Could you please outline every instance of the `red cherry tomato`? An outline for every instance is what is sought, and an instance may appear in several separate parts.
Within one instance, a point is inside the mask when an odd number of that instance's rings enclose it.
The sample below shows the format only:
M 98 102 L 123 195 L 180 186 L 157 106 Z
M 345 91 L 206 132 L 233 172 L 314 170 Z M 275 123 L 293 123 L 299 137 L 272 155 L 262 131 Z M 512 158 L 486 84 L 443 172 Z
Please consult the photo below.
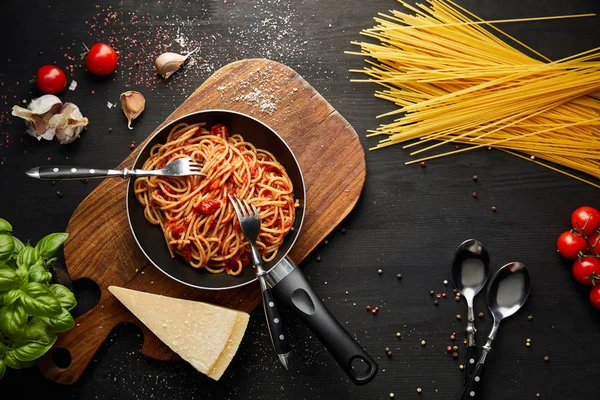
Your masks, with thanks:
M 593 287 L 590 293 L 589 299 L 593 306 L 599 309 L 600 309 L 600 286 L 597 286 Z
M 590 250 L 592 254 L 600 257 L 600 231 L 597 231 L 588 237 L 588 242 Z
M 118 58 L 114 49 L 109 45 L 102 43 L 97 43 L 90 48 L 86 58 L 86 68 L 92 73 L 96 75 L 107 75 L 115 71 L 118 63 Z
M 67 83 L 67 79 L 65 73 L 59 68 L 53 65 L 44 65 L 37 70 L 36 77 L 36 83 L 39 90 L 44 93 L 49 94 L 55 94 L 61 92 L 65 88 Z
M 586 236 L 593 234 L 596 229 L 600 228 L 600 211 L 592 207 L 587 206 L 583 206 L 576 209 L 573 213 L 571 219 L 572 227 L 580 231 Z
M 566 231 L 559 236 L 557 243 L 558 250 L 563 257 L 574 259 L 578 257 L 579 252 L 584 252 L 588 247 L 587 241 L 583 237 L 579 236 L 571 231 Z
M 584 258 L 576 260 L 573 265 L 572 270 L 573 275 L 578 282 L 582 284 L 592 285 L 593 284 L 600 280 L 600 259 L 593 257 L 584 257 Z

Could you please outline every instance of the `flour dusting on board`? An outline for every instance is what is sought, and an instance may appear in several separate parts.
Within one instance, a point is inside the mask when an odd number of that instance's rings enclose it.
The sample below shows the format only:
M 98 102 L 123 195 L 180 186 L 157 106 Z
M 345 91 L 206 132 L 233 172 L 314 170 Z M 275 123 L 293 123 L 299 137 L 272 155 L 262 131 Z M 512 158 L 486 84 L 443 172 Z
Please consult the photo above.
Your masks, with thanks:
M 282 87 L 290 78 L 288 75 L 281 71 L 274 71 L 270 64 L 262 68 L 259 68 L 249 73 L 247 78 L 241 79 L 234 77 L 234 81 L 217 87 L 222 99 L 237 102 L 244 102 L 254 107 L 257 111 L 271 115 L 277 111 L 282 95 L 280 91 Z

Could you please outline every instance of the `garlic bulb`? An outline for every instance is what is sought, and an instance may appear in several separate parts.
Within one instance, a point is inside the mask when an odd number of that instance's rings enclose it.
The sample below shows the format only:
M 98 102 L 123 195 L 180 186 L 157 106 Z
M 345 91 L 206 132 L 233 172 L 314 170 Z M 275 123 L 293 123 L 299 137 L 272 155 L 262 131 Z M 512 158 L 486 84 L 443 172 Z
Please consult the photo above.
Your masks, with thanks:
M 164 53 L 157 57 L 155 64 L 156 66 L 157 73 L 162 76 L 166 79 L 170 77 L 173 73 L 177 71 L 186 60 L 194 53 L 198 50 L 198 48 L 190 52 L 186 55 L 182 55 L 177 53 L 169 52 Z
M 120 98 L 121 106 L 124 113 L 128 120 L 128 128 L 133 129 L 131 126 L 131 122 L 136 118 L 144 111 L 145 107 L 145 100 L 144 96 L 140 93 L 136 91 L 129 91 L 121 93 Z
M 77 106 L 72 103 L 67 103 L 63 104 L 59 98 L 53 95 L 44 95 L 31 101 L 27 108 L 18 106 L 14 106 L 12 110 L 12 115 L 24 119 L 28 134 L 40 140 L 42 139 L 51 140 L 56 137 L 60 144 L 68 144 L 75 140 L 88 123 L 88 119 L 83 116 Z

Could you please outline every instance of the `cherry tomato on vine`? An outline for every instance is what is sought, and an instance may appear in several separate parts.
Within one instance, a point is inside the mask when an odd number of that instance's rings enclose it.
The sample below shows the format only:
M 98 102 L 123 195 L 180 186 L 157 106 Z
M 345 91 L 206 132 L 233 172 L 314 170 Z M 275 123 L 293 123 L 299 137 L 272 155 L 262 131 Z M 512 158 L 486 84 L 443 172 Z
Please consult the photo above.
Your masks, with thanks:
M 578 257 L 579 252 L 585 252 L 588 247 L 587 241 L 582 237 L 578 235 L 571 231 L 566 231 L 559 236 L 557 243 L 558 250 L 563 257 L 574 259 Z
M 588 242 L 590 250 L 592 254 L 600 257 L 600 231 L 597 231 L 588 237 Z
M 36 77 L 36 83 L 39 90 L 44 93 L 49 94 L 56 94 L 60 92 L 65 88 L 67 83 L 67 79 L 65 73 L 59 68 L 53 65 L 43 65 L 37 70 Z
M 118 63 L 118 58 L 114 49 L 109 45 L 102 43 L 95 43 L 89 50 L 86 56 L 86 60 L 85 60 L 87 69 L 92 73 L 96 75 L 107 75 L 115 71 Z
M 597 286 L 593 287 L 590 293 L 589 299 L 593 306 L 599 309 L 600 309 L 600 286 Z
M 579 283 L 584 284 L 590 285 L 594 284 L 600 280 L 600 259 L 595 257 L 585 257 L 575 261 L 572 268 L 572 272 L 574 277 Z
M 572 214 L 571 219 L 572 227 L 581 231 L 586 236 L 593 234 L 596 229 L 600 228 L 600 211 L 592 207 L 587 206 L 583 206 L 576 209 Z

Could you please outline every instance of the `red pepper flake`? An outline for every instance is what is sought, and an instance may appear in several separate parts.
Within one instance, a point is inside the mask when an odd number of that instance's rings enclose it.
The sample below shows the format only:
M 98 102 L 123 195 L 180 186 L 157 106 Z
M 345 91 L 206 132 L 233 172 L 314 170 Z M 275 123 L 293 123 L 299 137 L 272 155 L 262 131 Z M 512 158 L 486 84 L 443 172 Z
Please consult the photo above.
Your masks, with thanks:
M 133 150 L 135 147 L 135 142 L 132 141 L 130 145 L 129 144 L 129 149 Z
M 341 233 L 344 234 L 346 233 L 346 228 L 342 227 L 340 230 Z
M 438 299 L 441 298 L 441 294 L 439 293 L 437 293 L 436 296 Z
M 56 193 L 59 198 L 62 198 L 63 197 L 63 193 L 59 191 L 56 192 Z
M 370 311 L 371 310 L 371 306 L 369 305 L 367 305 L 366 308 L 367 311 Z
M 420 164 L 421 167 L 424 168 L 425 168 L 427 164 L 426 163 L 425 161 L 422 161 Z
M 446 298 L 447 296 L 447 294 L 446 293 L 442 293 L 442 298 Z
M 373 313 L 374 315 L 377 313 L 377 309 L 373 309 L 372 311 L 372 315 Z
M 473 198 L 477 198 L 478 197 L 478 193 L 477 192 L 473 192 L 472 194 Z
M 446 350 L 447 350 L 448 353 L 451 353 L 452 351 L 452 346 L 447 346 Z
M 80 181 L 83 182 L 85 184 L 86 184 L 90 181 L 89 180 L 88 178 L 85 178 Z
M 478 176 L 477 175 L 473 175 L 472 179 L 474 180 L 472 181 L 477 181 L 478 180 Z

